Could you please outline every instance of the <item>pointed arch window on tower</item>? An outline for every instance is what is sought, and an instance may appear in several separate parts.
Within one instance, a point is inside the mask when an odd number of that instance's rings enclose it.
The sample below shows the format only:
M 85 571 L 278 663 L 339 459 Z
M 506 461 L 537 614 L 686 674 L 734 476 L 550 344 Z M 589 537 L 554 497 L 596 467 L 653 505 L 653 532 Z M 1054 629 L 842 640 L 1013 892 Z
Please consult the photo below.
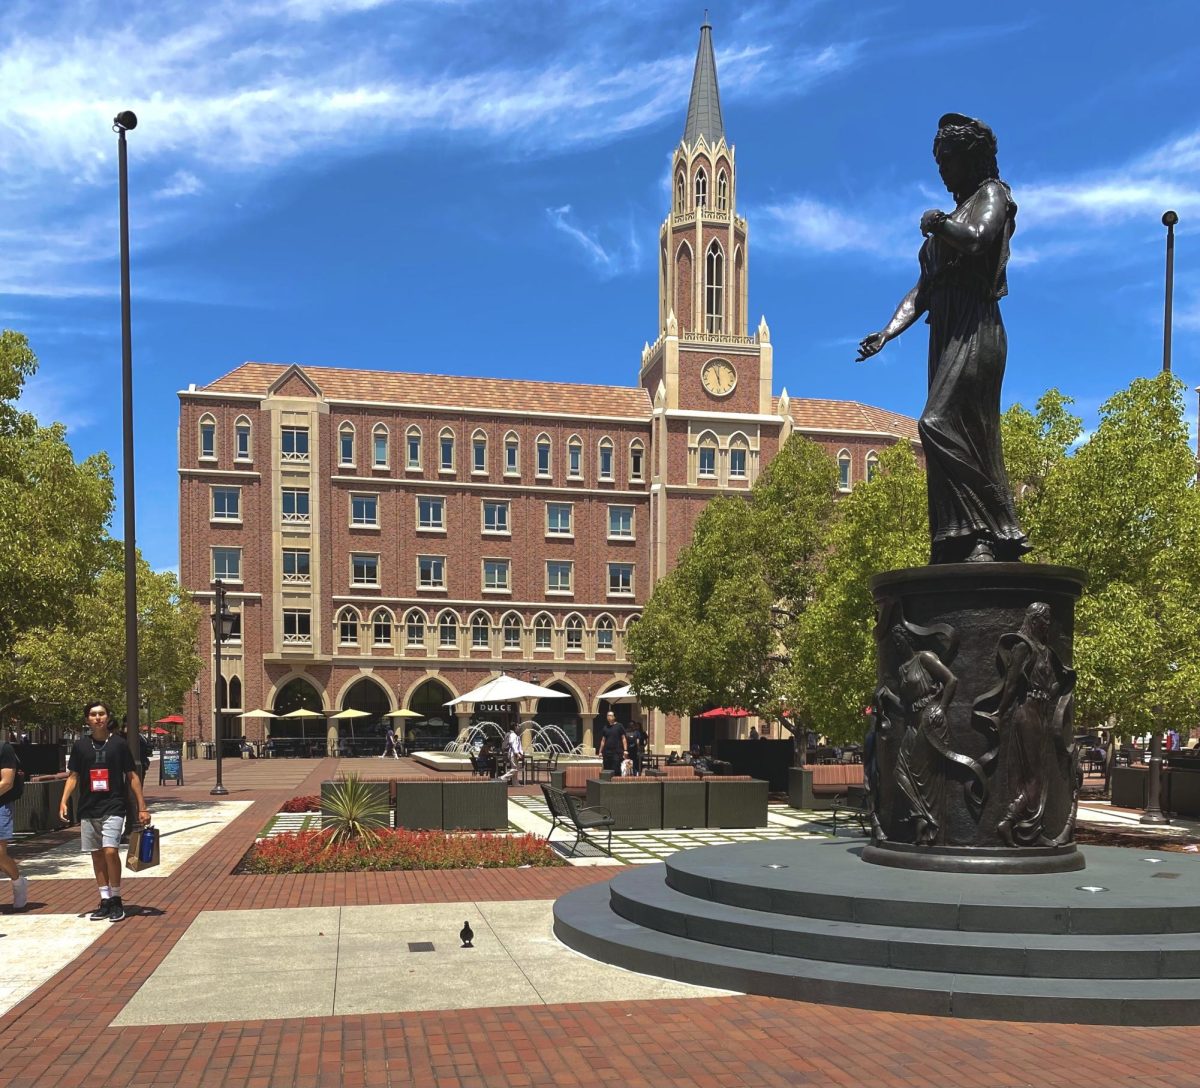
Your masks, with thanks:
M 728 177 L 725 171 L 721 170 L 718 175 L 717 182 L 717 209 L 722 212 L 728 210 Z
M 705 295 L 705 331 L 709 333 L 719 333 L 723 331 L 724 258 L 722 251 L 715 240 L 709 246 L 706 256 Z
M 677 175 L 676 190 L 676 209 L 677 213 L 682 213 L 686 207 L 686 186 L 684 174 L 681 172 Z
M 707 205 L 707 194 L 708 190 L 707 175 L 704 169 L 700 169 L 697 173 L 695 179 L 695 205 L 698 209 Z

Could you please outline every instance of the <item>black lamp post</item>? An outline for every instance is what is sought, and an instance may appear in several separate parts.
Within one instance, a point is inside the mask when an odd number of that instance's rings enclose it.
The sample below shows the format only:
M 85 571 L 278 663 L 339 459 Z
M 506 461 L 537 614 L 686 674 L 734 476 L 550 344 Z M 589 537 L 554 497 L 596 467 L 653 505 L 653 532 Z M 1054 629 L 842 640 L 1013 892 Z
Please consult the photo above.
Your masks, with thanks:
M 1167 227 L 1165 273 L 1164 330 L 1164 342 L 1163 371 L 1171 373 L 1173 289 L 1174 241 L 1174 228 L 1180 218 L 1174 210 L 1167 210 L 1162 217 L 1162 224 Z
M 235 617 L 233 613 L 229 612 L 226 605 L 226 590 L 222 580 L 218 579 L 215 583 L 215 594 L 214 611 L 211 618 L 214 632 L 214 651 L 215 661 L 214 684 L 214 720 L 213 729 L 215 748 L 216 770 L 216 780 L 210 795 L 226 795 L 229 791 L 223 786 L 222 775 L 222 741 L 220 724 L 223 708 L 222 689 L 222 644 L 232 636 Z
M 136 590 L 136 560 L 131 326 L 129 244 L 128 186 L 126 132 L 137 127 L 137 116 L 131 111 L 123 111 L 114 118 L 113 129 L 118 135 L 121 303 L 122 337 L 123 469 L 124 543 L 124 604 L 126 671 L 126 716 L 135 718 L 139 707 L 138 638 Z M 135 767 L 141 765 L 140 731 L 135 729 L 129 743 Z

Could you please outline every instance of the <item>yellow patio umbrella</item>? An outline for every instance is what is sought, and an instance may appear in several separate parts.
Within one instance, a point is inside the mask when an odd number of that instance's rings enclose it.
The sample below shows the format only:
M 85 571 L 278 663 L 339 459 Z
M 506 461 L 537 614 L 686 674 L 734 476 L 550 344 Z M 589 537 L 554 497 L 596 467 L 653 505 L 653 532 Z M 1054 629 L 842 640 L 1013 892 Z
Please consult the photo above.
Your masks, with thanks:
M 350 723 L 351 741 L 355 740 L 354 734 L 353 721 L 355 719 L 373 716 L 368 712 L 353 708 L 348 708 L 329 715 L 330 720 L 345 720 Z
M 321 713 L 302 707 L 280 716 L 283 719 L 300 719 L 302 727 L 302 740 L 306 740 L 306 723 L 309 719 L 325 717 Z

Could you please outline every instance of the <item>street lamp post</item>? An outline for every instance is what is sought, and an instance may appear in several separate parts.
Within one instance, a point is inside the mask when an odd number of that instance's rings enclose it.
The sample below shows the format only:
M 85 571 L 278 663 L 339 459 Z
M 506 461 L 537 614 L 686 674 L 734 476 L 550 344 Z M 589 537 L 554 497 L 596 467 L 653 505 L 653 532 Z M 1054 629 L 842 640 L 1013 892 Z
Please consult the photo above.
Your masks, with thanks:
M 1174 228 L 1180 218 L 1174 210 L 1167 210 L 1162 217 L 1162 223 L 1167 228 L 1165 270 L 1164 329 L 1163 371 L 1170 373 L 1172 369 L 1171 353 L 1172 349 L 1173 272 L 1174 260 Z
M 210 795 L 226 795 L 229 791 L 223 786 L 222 775 L 222 742 L 220 725 L 223 707 L 221 694 L 222 676 L 222 645 L 233 633 L 234 615 L 226 608 L 226 589 L 222 580 L 218 579 L 215 583 L 215 597 L 212 621 L 214 636 L 214 656 L 215 660 L 214 681 L 214 706 L 213 733 L 215 748 L 216 770 L 216 780 Z
M 136 587 L 136 559 L 131 324 L 129 247 L 128 184 L 126 132 L 137 127 L 137 116 L 131 111 L 123 111 L 114 118 L 113 129 L 118 136 L 119 205 L 122 348 L 123 462 L 124 552 L 124 601 L 126 676 L 126 718 L 135 717 L 139 706 L 138 637 Z M 129 743 L 135 767 L 141 765 L 140 732 L 135 729 Z

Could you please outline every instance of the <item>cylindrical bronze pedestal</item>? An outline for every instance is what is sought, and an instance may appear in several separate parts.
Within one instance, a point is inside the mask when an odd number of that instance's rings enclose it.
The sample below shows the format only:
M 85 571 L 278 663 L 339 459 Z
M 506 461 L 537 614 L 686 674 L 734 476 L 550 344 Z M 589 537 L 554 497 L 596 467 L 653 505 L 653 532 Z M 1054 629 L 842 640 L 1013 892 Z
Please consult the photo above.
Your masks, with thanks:
M 1085 861 L 1073 842 L 1079 768 L 1073 738 L 1073 614 L 1085 579 L 1082 571 L 1033 563 L 947 564 L 887 572 L 870 580 L 877 608 L 877 688 L 873 708 L 873 733 L 865 758 L 875 834 L 862 859 L 878 864 L 936 871 L 1036 873 L 1081 869 Z

